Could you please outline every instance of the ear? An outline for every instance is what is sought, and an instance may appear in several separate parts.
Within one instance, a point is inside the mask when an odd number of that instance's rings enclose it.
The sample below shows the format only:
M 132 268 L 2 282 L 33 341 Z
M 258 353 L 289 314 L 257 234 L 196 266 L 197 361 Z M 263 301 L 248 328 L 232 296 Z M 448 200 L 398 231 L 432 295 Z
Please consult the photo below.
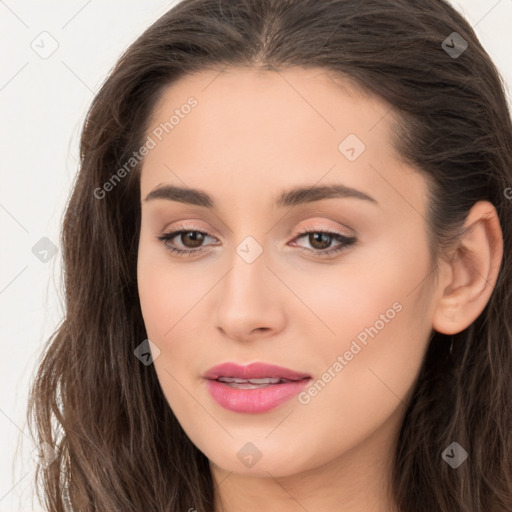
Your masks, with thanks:
M 503 254 L 503 237 L 497 212 L 493 205 L 487 201 L 479 201 L 471 209 L 466 218 L 463 231 L 449 261 L 442 261 L 443 269 L 442 276 L 439 281 L 440 296 L 437 302 L 433 318 L 433 328 L 438 332 L 450 335 L 460 332 L 473 323 L 486 306 L 496 283 Z

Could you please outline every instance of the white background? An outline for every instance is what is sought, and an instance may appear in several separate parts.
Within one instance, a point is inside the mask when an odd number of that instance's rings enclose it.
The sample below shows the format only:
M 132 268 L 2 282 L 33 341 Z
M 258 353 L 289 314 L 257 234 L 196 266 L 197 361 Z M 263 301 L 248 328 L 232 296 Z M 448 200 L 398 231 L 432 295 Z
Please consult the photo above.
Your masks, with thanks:
M 123 50 L 146 28 L 175 3 L 156 0 L 117 2 L 113 0 L 24 1 L 0 0 L 0 107 L 1 111 L 0 138 L 1 187 L 0 192 L 1 251 L 0 300 L 2 339 L 2 356 L 0 360 L 0 512 L 41 510 L 36 502 L 31 502 L 34 466 L 30 452 L 35 448 L 27 434 L 25 414 L 28 387 L 33 375 L 36 361 L 45 341 L 53 331 L 63 314 L 62 301 L 60 251 L 45 264 L 32 253 L 32 247 L 44 236 L 58 246 L 62 216 L 70 188 L 77 171 L 78 138 L 83 120 L 90 102 Z M 480 40 L 500 71 L 507 85 L 509 102 L 512 90 L 512 0 L 460 0 L 452 2 L 465 16 L 475 29 Z M 45 60 L 32 50 L 45 30 L 57 41 L 58 49 Z M 51 40 L 47 38 L 45 48 L 51 48 Z

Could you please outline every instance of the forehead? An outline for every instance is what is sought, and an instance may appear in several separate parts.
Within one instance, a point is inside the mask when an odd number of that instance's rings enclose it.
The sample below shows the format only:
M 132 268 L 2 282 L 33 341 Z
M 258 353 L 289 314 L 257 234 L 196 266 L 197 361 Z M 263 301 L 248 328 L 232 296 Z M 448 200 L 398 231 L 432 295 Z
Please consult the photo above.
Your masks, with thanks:
M 248 68 L 227 68 L 223 70 L 208 70 L 184 76 L 163 90 L 151 116 L 150 129 L 169 122 L 174 112 L 179 115 L 162 135 L 172 134 L 175 143 L 183 142 L 193 129 L 197 139 L 206 141 L 225 139 L 226 135 L 242 138 L 250 135 L 262 140 L 272 141 L 277 134 L 281 143 L 300 138 L 301 142 L 309 139 L 312 144 L 329 134 L 328 139 L 342 137 L 350 133 L 356 133 L 362 138 L 368 138 L 378 123 L 380 127 L 375 133 L 375 139 L 387 132 L 392 115 L 390 106 L 381 100 L 364 92 L 356 84 L 322 69 L 289 68 L 282 70 L 271 71 Z M 191 97 L 198 103 L 191 109 L 186 106 Z
M 322 181 L 338 182 L 361 189 L 374 190 L 379 172 L 387 168 L 396 173 L 405 167 L 397 160 L 392 141 L 393 112 L 388 104 L 358 89 L 354 83 L 321 69 L 292 68 L 275 71 L 264 71 L 251 68 L 230 68 L 223 70 L 209 70 L 184 76 L 164 89 L 152 113 L 147 134 L 156 143 L 144 160 L 140 191 L 144 194 L 160 183 L 172 183 L 191 187 L 208 188 L 214 193 L 226 190 L 249 197 L 259 192 L 268 194 L 269 190 L 286 188 L 292 183 L 313 185 Z M 397 186 L 405 187 L 403 194 L 408 194 L 406 179 Z

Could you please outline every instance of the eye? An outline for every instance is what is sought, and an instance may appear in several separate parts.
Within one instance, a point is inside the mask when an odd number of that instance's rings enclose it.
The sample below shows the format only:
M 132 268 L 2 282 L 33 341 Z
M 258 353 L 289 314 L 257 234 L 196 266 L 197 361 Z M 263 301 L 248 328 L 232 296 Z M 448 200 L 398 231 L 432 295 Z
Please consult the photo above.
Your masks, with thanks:
M 206 249 L 201 245 L 207 237 L 213 238 L 208 233 L 197 230 L 193 228 L 189 228 L 185 229 L 181 229 L 170 232 L 157 237 L 165 246 L 168 250 L 176 254 L 185 256 L 204 251 Z M 181 242 L 185 247 L 185 250 L 170 244 L 177 236 Z
M 338 253 L 354 244 L 357 241 L 355 237 L 349 237 L 337 232 L 327 230 L 306 230 L 300 232 L 296 239 L 307 238 L 308 243 L 314 248 L 310 249 L 305 247 L 300 247 L 301 250 L 307 251 L 320 256 L 329 256 L 333 254 Z M 333 240 L 337 240 L 339 243 L 337 246 L 331 247 Z
M 352 245 L 357 241 L 355 237 L 349 237 L 337 232 L 326 230 L 307 230 L 299 232 L 294 240 L 300 239 L 306 237 L 312 248 L 299 246 L 300 250 L 309 252 L 319 256 L 329 256 L 345 249 Z M 169 232 L 157 237 L 165 246 L 169 251 L 180 256 L 187 256 L 205 251 L 206 247 L 203 244 L 207 238 L 214 238 L 206 232 L 191 228 L 183 228 Z M 176 247 L 175 237 L 178 239 L 185 248 Z M 338 246 L 331 247 L 332 241 L 338 241 Z

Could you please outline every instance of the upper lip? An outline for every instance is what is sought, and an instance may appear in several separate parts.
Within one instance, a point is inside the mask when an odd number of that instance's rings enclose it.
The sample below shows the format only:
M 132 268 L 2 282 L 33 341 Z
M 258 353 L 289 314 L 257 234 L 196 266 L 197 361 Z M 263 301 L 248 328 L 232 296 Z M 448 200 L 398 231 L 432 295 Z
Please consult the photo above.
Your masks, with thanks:
M 300 380 L 306 378 L 310 378 L 310 375 L 301 372 L 297 372 L 287 368 L 267 363 L 257 362 L 246 365 L 242 365 L 232 362 L 226 362 L 209 369 L 203 376 L 207 380 L 215 380 L 221 377 L 233 377 L 243 379 L 280 378 L 288 380 Z

